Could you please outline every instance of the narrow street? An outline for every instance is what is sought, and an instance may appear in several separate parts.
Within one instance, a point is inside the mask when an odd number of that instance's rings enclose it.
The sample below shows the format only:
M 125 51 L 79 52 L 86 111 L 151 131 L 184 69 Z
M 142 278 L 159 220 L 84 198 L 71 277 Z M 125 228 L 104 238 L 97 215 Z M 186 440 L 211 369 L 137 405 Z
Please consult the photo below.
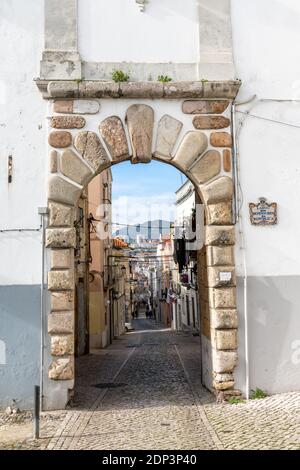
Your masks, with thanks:
M 199 338 L 183 332 L 177 333 L 167 329 L 163 329 L 153 320 L 139 319 L 133 321 L 135 330 L 118 339 L 106 350 L 99 350 L 93 354 L 79 358 L 77 365 L 77 382 L 73 406 L 68 412 L 47 446 L 48 449 L 108 449 L 112 450 L 151 449 L 199 450 L 212 449 L 300 449 L 300 426 L 299 393 L 286 393 L 235 405 L 225 404 L 216 404 L 214 397 L 201 386 L 199 370 Z
M 202 388 L 200 381 L 199 357 L 200 353 L 199 337 L 184 333 L 177 334 L 167 329 L 160 329 L 154 320 L 139 319 L 133 321 L 136 330 L 117 340 L 106 350 L 79 359 L 77 367 L 77 387 L 75 391 L 75 403 L 76 411 L 69 412 L 62 427 L 48 445 L 48 449 L 202 449 L 223 448 L 206 417 L 201 404 L 212 401 L 212 396 Z

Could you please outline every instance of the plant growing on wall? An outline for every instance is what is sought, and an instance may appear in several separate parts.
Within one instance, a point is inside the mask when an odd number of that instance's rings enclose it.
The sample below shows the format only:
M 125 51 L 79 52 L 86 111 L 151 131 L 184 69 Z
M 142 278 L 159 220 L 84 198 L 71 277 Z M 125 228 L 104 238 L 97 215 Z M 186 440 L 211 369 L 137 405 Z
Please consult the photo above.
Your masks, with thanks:
M 117 83 L 123 82 L 127 82 L 129 79 L 130 78 L 129 75 L 121 70 L 114 70 L 112 73 L 112 80 Z
M 159 75 L 157 79 L 159 81 L 164 83 L 172 81 L 172 78 L 167 75 Z
M 251 390 L 251 393 L 250 398 L 253 399 L 259 399 L 266 398 L 268 395 L 265 391 L 259 388 L 254 389 L 256 390 Z

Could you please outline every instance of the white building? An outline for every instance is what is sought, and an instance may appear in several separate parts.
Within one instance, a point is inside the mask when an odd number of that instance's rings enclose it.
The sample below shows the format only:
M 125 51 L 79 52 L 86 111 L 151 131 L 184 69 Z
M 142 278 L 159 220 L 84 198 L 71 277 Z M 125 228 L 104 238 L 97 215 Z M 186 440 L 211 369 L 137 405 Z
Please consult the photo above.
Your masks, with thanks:
M 20 407 L 31 407 L 33 384 L 42 383 L 44 409 L 64 407 L 74 383 L 73 329 L 64 335 L 56 322 L 60 319 L 74 321 L 74 295 L 72 254 L 74 250 L 72 209 L 91 175 L 100 170 L 95 152 L 87 162 L 82 132 L 87 132 L 107 157 L 106 165 L 132 157 L 133 162 L 146 162 L 153 157 L 173 164 L 186 173 L 202 196 L 206 207 L 206 253 L 203 267 L 209 278 L 205 317 L 207 328 L 203 334 L 205 385 L 212 390 L 237 388 L 243 392 L 259 387 L 271 393 L 300 389 L 299 368 L 300 345 L 299 286 L 300 279 L 299 220 L 300 167 L 299 158 L 300 64 L 298 60 L 300 4 L 297 0 L 276 1 L 272 0 L 179 0 L 147 1 L 143 13 L 135 0 L 2 0 L 0 4 L 0 54 L 2 58 L 0 76 L 0 341 L 2 353 L 0 359 L 0 407 L 17 398 Z M 275 225 L 252 225 L 249 215 L 249 203 L 258 203 L 263 196 L 270 203 L 277 203 L 278 219 Z M 124 148 L 109 147 L 111 135 L 104 126 L 99 133 L 99 124 L 113 116 L 120 119 Z M 153 119 L 153 130 L 146 151 L 137 149 L 134 138 L 138 125 L 147 122 L 151 128 Z M 130 75 L 131 83 L 111 83 L 111 71 L 119 69 Z M 210 126 L 228 126 L 223 129 L 206 128 L 201 112 L 211 115 L 210 101 L 221 116 L 208 120 Z M 194 124 L 198 125 L 196 150 L 181 147 L 195 137 Z M 168 75 L 174 81 L 163 84 L 156 82 L 158 75 Z M 65 250 L 64 264 L 56 258 L 55 250 Z M 73 152 L 70 166 L 62 145 Z M 171 142 L 166 137 L 169 123 L 173 126 Z M 145 113 L 147 119 L 139 119 L 137 112 Z M 101 137 L 102 148 L 96 142 L 95 135 Z M 63 126 L 72 128 L 59 135 Z M 62 120 L 65 115 L 77 118 Z M 196 99 L 202 103 L 186 103 Z M 48 332 L 48 316 L 52 326 Z
M 200 321 L 199 302 L 197 286 L 197 249 L 202 249 L 202 244 L 198 247 L 197 240 L 193 241 L 196 234 L 196 226 L 193 228 L 193 220 L 196 220 L 196 197 L 194 185 L 188 180 L 176 191 L 176 218 L 174 224 L 174 229 L 173 248 L 176 262 L 174 263 L 172 271 L 173 272 L 172 279 L 173 295 L 176 300 L 172 305 L 173 311 L 173 327 L 178 330 L 188 329 L 200 332 Z M 199 229 L 204 230 L 200 224 L 201 220 L 199 222 Z M 198 240 L 199 245 L 202 240 Z M 180 258 L 185 258 L 183 262 Z

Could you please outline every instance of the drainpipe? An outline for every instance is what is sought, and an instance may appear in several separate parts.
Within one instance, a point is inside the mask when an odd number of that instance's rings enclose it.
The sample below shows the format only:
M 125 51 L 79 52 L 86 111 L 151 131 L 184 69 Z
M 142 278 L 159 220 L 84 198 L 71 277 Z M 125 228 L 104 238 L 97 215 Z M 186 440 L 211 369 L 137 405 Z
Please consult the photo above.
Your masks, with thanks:
M 40 322 L 41 326 L 40 341 L 40 409 L 43 410 L 43 384 L 44 362 L 44 303 L 45 281 L 44 277 L 45 263 L 45 216 L 48 212 L 48 207 L 39 207 L 38 212 L 41 217 L 41 229 L 42 233 L 41 240 L 42 245 L 41 262 L 41 283 L 40 304 L 41 302 L 40 311 Z
M 236 106 L 244 105 L 253 101 L 257 97 L 254 94 L 252 97 L 244 101 L 238 101 L 240 102 L 233 101 L 231 109 L 231 120 L 232 124 L 233 146 L 232 156 L 233 170 L 234 195 L 233 208 L 233 218 L 234 224 L 239 223 L 239 231 L 241 242 L 241 248 L 243 251 L 243 269 L 244 273 L 243 278 L 244 308 L 244 330 L 245 352 L 245 381 L 246 399 L 249 400 L 250 392 L 249 353 L 249 344 L 248 321 L 248 280 L 246 258 L 245 238 L 243 229 L 242 218 L 240 215 L 241 204 L 240 193 L 239 168 L 239 154 L 238 139 L 239 133 L 243 124 L 240 124 L 238 131 L 236 130 L 235 115 L 235 110 Z

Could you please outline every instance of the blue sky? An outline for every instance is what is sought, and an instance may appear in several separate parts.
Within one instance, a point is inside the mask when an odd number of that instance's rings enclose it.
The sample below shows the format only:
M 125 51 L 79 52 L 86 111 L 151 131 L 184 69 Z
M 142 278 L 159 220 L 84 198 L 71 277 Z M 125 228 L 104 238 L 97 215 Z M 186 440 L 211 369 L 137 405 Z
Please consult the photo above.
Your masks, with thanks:
M 148 164 L 137 164 L 133 165 L 129 162 L 120 163 L 112 167 L 113 183 L 113 220 L 120 223 L 125 223 L 132 224 L 161 218 L 167 220 L 174 220 L 174 214 L 175 192 L 186 179 L 184 175 L 175 168 L 170 165 L 155 161 Z

